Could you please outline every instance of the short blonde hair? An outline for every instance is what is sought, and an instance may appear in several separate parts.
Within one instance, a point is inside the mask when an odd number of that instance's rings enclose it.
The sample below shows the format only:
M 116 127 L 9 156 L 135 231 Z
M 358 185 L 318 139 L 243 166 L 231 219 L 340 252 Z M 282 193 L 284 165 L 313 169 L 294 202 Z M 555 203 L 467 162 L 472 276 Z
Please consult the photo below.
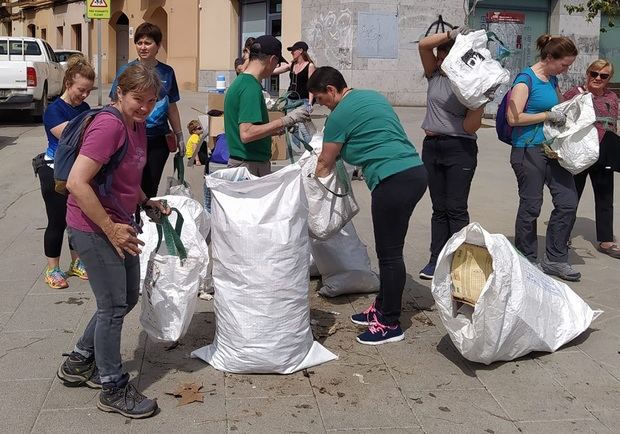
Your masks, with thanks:
M 588 67 L 586 71 L 587 72 L 594 71 L 598 71 L 608 66 L 609 66 L 610 70 L 610 76 L 613 76 L 614 72 L 614 68 L 612 63 L 609 61 L 605 59 L 598 59 L 591 63 Z
M 187 128 L 190 134 L 193 134 L 198 128 L 202 128 L 202 127 L 201 123 L 197 120 L 192 120 L 187 124 Z

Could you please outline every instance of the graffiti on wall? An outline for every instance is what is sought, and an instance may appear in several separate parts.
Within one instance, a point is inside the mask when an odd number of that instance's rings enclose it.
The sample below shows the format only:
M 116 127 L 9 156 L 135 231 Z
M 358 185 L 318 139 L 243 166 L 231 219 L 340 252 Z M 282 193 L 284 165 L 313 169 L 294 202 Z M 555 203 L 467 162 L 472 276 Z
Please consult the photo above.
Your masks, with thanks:
M 309 22 L 306 39 L 305 39 L 316 55 L 318 64 L 331 64 L 340 69 L 347 69 L 351 67 L 352 61 L 353 21 L 353 17 L 350 9 L 345 9 L 337 12 L 333 11 L 320 12 L 313 18 Z

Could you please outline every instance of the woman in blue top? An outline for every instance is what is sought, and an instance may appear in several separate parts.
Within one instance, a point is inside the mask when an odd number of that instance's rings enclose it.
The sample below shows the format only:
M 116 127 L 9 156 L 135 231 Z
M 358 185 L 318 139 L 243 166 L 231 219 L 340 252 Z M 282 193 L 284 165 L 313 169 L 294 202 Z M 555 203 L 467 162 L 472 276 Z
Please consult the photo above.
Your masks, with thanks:
M 577 49 L 572 41 L 566 37 L 546 35 L 538 37 L 537 44 L 540 54 L 540 61 L 522 71 L 515 79 L 507 113 L 507 121 L 513 127 L 510 163 L 517 178 L 520 201 L 515 226 L 515 247 L 532 262 L 538 264 L 537 223 L 543 200 L 543 185 L 547 185 L 552 196 L 554 207 L 549 220 L 546 235 L 546 255 L 539 263 L 543 272 L 571 281 L 578 281 L 581 276 L 568 262 L 568 242 L 575 219 L 578 200 L 573 175 L 559 165 L 556 155 L 546 146 L 543 131 L 544 121 L 560 125 L 566 122 L 566 118 L 562 113 L 550 111 L 552 107 L 561 102 L 562 97 L 558 87 L 556 75 L 565 73 L 574 61 L 578 53 Z
M 44 250 L 48 263 L 44 275 L 45 282 L 54 289 L 68 288 L 67 275 L 87 279 L 87 274 L 83 264 L 70 244 L 70 249 L 72 261 L 66 274 L 60 269 L 59 264 L 66 223 L 67 196 L 56 192 L 55 187 L 53 165 L 55 154 L 61 134 L 68 122 L 82 112 L 91 109 L 85 101 L 93 87 L 95 75 L 94 69 L 82 55 L 75 55 L 70 57 L 64 77 L 63 84 L 64 90 L 63 94 L 48 106 L 43 117 L 44 126 L 48 141 L 45 157 L 47 164 L 37 170 L 41 186 L 41 191 L 45 204 L 48 222 L 44 235 Z
M 156 196 L 163 171 L 170 152 L 167 143 L 166 135 L 170 133 L 170 126 L 175 136 L 178 150 L 183 156 L 185 152 L 185 145 L 177 102 L 181 100 L 173 68 L 166 64 L 158 61 L 156 57 L 160 47 L 163 36 L 159 27 L 151 23 L 145 22 L 137 27 L 134 36 L 138 59 L 123 66 L 117 71 L 117 75 L 111 88 L 109 96 L 114 101 L 116 97 L 117 80 L 127 67 L 138 62 L 144 65 L 155 68 L 162 82 L 162 87 L 159 94 L 159 99 L 146 121 L 147 143 L 147 161 L 143 171 L 141 188 L 149 198 Z

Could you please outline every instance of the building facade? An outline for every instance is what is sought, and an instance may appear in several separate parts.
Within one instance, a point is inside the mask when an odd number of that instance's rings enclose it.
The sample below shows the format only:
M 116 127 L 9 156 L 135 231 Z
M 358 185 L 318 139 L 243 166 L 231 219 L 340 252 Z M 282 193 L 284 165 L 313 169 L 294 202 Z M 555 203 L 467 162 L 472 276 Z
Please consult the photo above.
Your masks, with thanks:
M 317 65 L 330 65 L 340 69 L 350 85 L 378 89 L 395 105 L 425 105 L 426 86 L 417 49 L 417 41 L 425 35 L 467 22 L 472 28 L 486 28 L 500 35 L 510 50 L 506 65 L 514 72 L 536 60 L 535 40 L 542 33 L 567 35 L 575 40 L 581 55 L 561 81 L 562 88 L 582 81 L 586 67 L 594 58 L 607 57 L 620 68 L 620 31 L 618 27 L 600 31 L 607 24 L 607 17 L 598 17 L 589 24 L 580 14 L 568 15 L 565 6 L 580 2 L 576 0 L 486 0 L 482 2 L 469 1 L 469 14 L 465 11 L 463 0 L 110 0 L 111 19 L 102 21 L 102 43 L 101 62 L 103 82 L 111 82 L 119 66 L 135 57 L 133 30 L 144 20 L 160 25 L 165 35 L 158 59 L 174 66 L 180 88 L 204 91 L 214 87 L 217 75 L 225 75 L 229 84 L 234 78 L 233 65 L 247 37 L 268 33 L 278 37 L 286 48 L 301 39 L 309 43 L 309 53 Z M 0 0 L 0 34 L 35 36 L 45 38 L 53 48 L 79 49 L 97 63 L 97 41 L 96 26 L 84 18 L 85 2 L 66 0 Z M 288 75 L 283 74 L 268 81 L 264 85 L 274 93 L 288 88 Z M 446 24 L 442 27 L 439 16 Z

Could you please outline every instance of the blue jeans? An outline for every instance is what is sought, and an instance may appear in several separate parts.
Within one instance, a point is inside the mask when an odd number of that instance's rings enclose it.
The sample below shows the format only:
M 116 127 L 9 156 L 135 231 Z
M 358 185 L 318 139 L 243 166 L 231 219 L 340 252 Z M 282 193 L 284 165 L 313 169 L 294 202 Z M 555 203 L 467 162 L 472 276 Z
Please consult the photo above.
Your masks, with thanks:
M 100 373 L 102 384 L 117 382 L 123 375 L 120 348 L 122 327 L 124 318 L 137 303 L 139 295 L 140 269 L 139 257 L 126 254 L 123 260 L 104 234 L 83 232 L 72 228 L 68 228 L 69 238 L 75 248 L 88 271 L 89 282 L 96 299 L 97 309 L 76 346 L 83 352 L 95 355 L 95 360 Z

